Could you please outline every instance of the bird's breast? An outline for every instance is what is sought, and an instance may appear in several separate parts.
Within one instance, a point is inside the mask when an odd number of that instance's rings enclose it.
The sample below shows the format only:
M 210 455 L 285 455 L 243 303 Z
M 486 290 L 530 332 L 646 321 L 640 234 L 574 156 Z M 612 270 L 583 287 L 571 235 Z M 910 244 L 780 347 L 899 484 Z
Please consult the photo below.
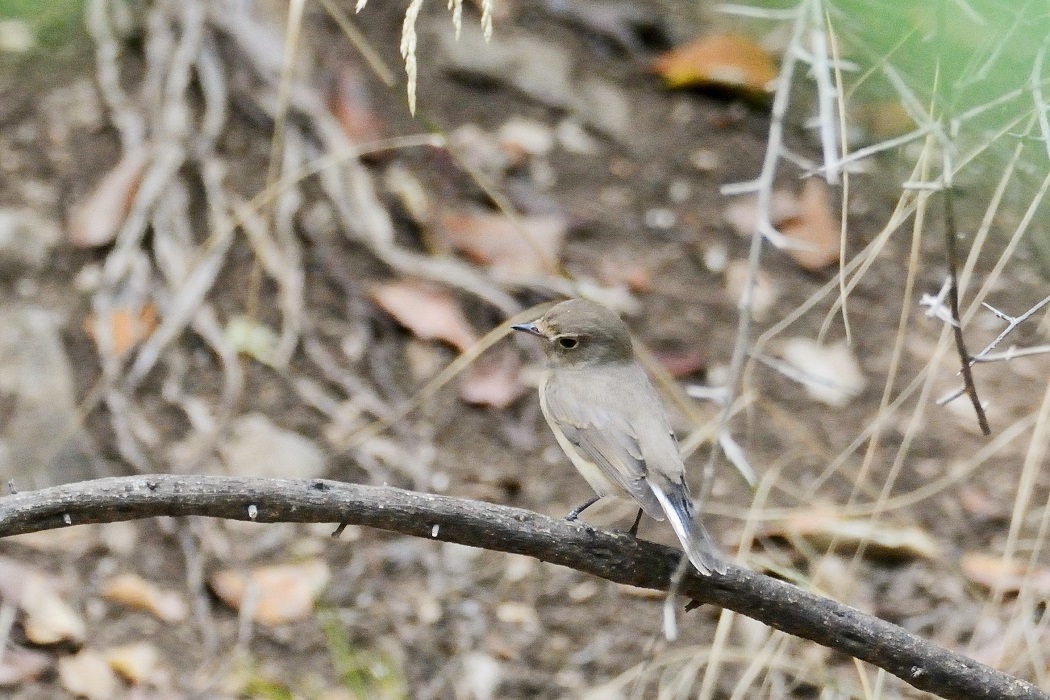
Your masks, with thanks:
M 622 489 L 606 476 L 602 470 L 573 444 L 566 436 L 557 418 L 551 413 L 547 399 L 547 392 L 550 380 L 550 372 L 548 371 L 542 376 L 539 387 L 540 402 L 541 410 L 559 445 L 571 461 L 574 466 L 598 495 L 603 496 L 623 496 Z

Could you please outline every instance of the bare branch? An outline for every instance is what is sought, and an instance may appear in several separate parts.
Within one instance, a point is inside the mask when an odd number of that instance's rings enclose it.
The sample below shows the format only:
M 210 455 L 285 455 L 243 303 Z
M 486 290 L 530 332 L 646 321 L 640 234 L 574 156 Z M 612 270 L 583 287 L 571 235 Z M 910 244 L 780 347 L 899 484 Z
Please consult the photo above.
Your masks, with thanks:
M 950 280 L 949 299 L 953 322 L 952 327 L 957 351 L 960 357 L 961 369 L 966 393 L 970 398 L 982 432 L 986 436 L 991 435 L 991 429 L 975 385 L 972 372 L 972 357 L 967 350 L 961 325 L 958 277 L 957 233 L 954 216 L 953 190 L 949 183 L 944 190 L 945 222 L 945 235 L 948 275 Z M 948 168 L 945 172 L 947 177 Z
M 121 521 L 160 516 L 202 516 L 261 522 L 346 522 L 426 538 L 530 556 L 620 583 L 661 590 L 670 588 L 681 555 L 677 550 L 608 531 L 516 508 L 396 489 L 321 480 L 312 481 L 206 476 L 151 475 L 100 479 L 0 497 L 0 537 L 82 524 Z M 726 575 L 700 576 L 690 571 L 678 589 L 687 597 L 736 611 L 784 632 L 813 641 L 881 667 L 915 687 L 951 700 L 1031 699 L 1050 700 L 1049 696 L 1033 685 L 924 640 L 895 625 L 775 579 L 732 565 Z

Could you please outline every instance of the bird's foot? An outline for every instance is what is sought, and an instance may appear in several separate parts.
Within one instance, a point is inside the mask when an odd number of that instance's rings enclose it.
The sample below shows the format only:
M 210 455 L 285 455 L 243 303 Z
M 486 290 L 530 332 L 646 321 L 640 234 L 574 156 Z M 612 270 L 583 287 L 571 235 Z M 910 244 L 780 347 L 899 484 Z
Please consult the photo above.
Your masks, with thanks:
M 635 519 L 630 529 L 629 528 L 628 533 L 632 538 L 637 538 L 638 529 L 644 512 L 640 507 Z

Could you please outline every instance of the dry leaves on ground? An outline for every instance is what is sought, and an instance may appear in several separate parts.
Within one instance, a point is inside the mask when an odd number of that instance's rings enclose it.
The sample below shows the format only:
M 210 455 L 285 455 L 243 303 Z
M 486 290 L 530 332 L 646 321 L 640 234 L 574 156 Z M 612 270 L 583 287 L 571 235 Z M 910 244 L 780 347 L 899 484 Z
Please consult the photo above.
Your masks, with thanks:
M 146 340 L 156 329 L 159 322 L 156 307 L 149 301 L 140 306 L 116 308 L 103 315 L 90 314 L 84 321 L 84 331 L 98 344 L 98 338 L 104 335 L 111 347 L 106 349 L 118 357 L 122 357 Z
M 474 345 L 478 339 L 474 329 L 467 320 L 459 304 L 453 295 L 437 286 L 413 281 L 400 281 L 380 285 L 373 289 L 371 295 L 374 301 L 401 324 L 419 338 L 427 340 L 440 340 L 446 342 L 462 352 Z
M 730 33 L 703 37 L 659 56 L 653 67 L 669 87 L 715 86 L 737 90 L 752 94 L 766 94 L 772 81 L 776 79 L 778 72 L 773 58 L 760 46 L 747 37 L 737 34 Z
M 233 609 L 240 611 L 247 605 L 252 619 L 268 626 L 273 626 L 306 619 L 313 613 L 314 605 L 321 592 L 326 588 L 331 576 L 328 565 L 319 558 L 294 564 L 263 566 L 248 571 L 229 569 L 217 572 L 210 577 L 209 584 L 218 597 Z
M 115 576 L 106 582 L 101 591 L 102 597 L 109 601 L 147 612 L 165 622 L 176 623 L 186 619 L 190 608 L 181 594 L 175 591 L 164 589 L 136 574 L 126 573 Z
M 1042 567 L 1030 568 L 1028 562 L 1015 559 L 1005 559 L 1000 555 L 990 554 L 982 552 L 967 552 L 961 558 L 959 566 L 968 579 L 987 589 L 1007 593 L 1016 593 L 1026 588 L 1041 598 L 1050 595 L 1050 569 Z
M 113 241 L 127 217 L 151 155 L 149 149 L 142 147 L 126 153 L 118 163 L 102 178 L 91 192 L 72 206 L 68 224 L 69 239 L 72 244 L 79 247 L 93 247 L 107 245 Z
M 65 600 L 60 593 L 61 585 L 57 577 L 13 559 L 0 556 L 0 596 L 5 602 L 19 606 L 24 614 L 22 624 L 25 637 L 34 644 L 45 645 L 67 642 L 80 645 L 86 639 L 87 629 L 84 620 Z
M 820 270 L 838 261 L 840 249 L 840 225 L 833 213 L 828 186 L 821 178 L 812 177 L 805 180 L 798 202 L 799 210 L 798 215 L 788 219 L 779 224 L 778 228 L 794 245 L 786 248 L 785 252 L 789 255 L 804 269 L 811 271 Z
M 919 526 L 861 518 L 849 518 L 830 511 L 818 509 L 799 513 L 763 528 L 764 536 L 789 539 L 801 537 L 817 546 L 825 548 L 834 544 L 836 551 L 857 552 L 862 546 L 866 554 L 873 557 L 878 557 L 939 559 L 943 552 L 937 540 Z
M 853 353 L 845 341 L 824 345 L 810 338 L 796 337 L 785 341 L 781 354 L 793 370 L 789 376 L 793 379 L 802 383 L 810 397 L 833 407 L 843 407 L 864 390 L 867 382 Z
M 814 177 L 806 179 L 798 196 L 787 190 L 782 189 L 774 190 L 769 207 L 769 223 L 786 237 L 790 244 L 783 249 L 799 266 L 808 271 L 822 270 L 838 261 L 840 252 L 840 223 L 835 216 L 827 184 L 821 178 Z M 734 198 L 724 209 L 723 218 L 738 234 L 749 237 L 754 234 L 758 223 L 758 199 L 756 195 L 748 195 Z
M 520 217 L 520 226 L 504 215 L 496 213 L 461 211 L 441 213 L 436 231 L 438 236 L 473 261 L 487 267 L 495 279 L 511 283 L 528 281 L 532 276 L 555 274 L 567 230 L 567 221 L 560 215 L 541 215 Z
M 521 378 L 522 364 L 517 352 L 505 352 L 491 353 L 473 363 L 464 373 L 459 384 L 459 396 L 468 404 L 485 405 L 500 409 L 509 407 L 526 393 L 527 388 Z
M 61 658 L 58 663 L 59 680 L 64 688 L 72 695 L 89 700 L 112 700 L 116 695 L 119 685 L 119 681 L 115 673 L 101 653 L 90 649 L 84 649 L 77 654 Z

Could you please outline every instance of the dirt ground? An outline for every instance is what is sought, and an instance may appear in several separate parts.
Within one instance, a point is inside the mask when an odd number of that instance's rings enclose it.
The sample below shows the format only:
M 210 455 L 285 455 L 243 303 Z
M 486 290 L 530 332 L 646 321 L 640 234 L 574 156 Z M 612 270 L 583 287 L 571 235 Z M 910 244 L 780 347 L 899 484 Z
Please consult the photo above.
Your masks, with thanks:
M 81 639 L 41 645 L 27 637 L 22 614 L 8 630 L 8 656 L 25 651 L 41 662 L 38 671 L 1 686 L 0 696 L 27 700 L 71 697 L 59 664 L 80 648 L 102 651 L 141 641 L 159 651 L 156 667 L 137 685 L 121 680 L 109 696 L 123 698 L 672 698 L 697 697 L 714 653 L 707 697 L 762 698 L 920 697 L 902 683 L 813 645 L 773 634 L 759 624 L 707 608 L 679 617 L 680 639 L 667 643 L 661 631 L 663 599 L 529 559 L 352 528 L 334 543 L 330 527 L 258 526 L 202 520 L 162 520 L 72 530 L 0 544 L 13 572 L 0 565 L 0 593 L 9 607 L 12 580 L 41 572 L 86 626 Z M 880 245 L 848 298 L 851 349 L 868 383 L 840 408 L 824 405 L 763 359 L 781 357 L 788 338 L 817 338 L 838 294 L 833 270 L 805 271 L 783 252 L 768 250 L 762 268 L 777 296 L 753 329 L 757 338 L 817 294 L 817 304 L 770 337 L 745 375 L 744 408 L 729 425 L 761 480 L 753 493 L 726 463 L 718 468 L 706 522 L 723 548 L 751 567 L 789 578 L 1026 678 L 1046 681 L 1045 570 L 1037 563 L 1027 586 L 1006 584 L 1003 569 L 982 569 L 976 554 L 1000 555 L 1007 545 L 1018 482 L 1030 474 L 1013 551 L 1020 562 L 1037 549 L 1047 490 L 1042 452 L 1029 450 L 1048 365 L 1040 356 L 977 368 L 977 381 L 995 432 L 981 437 L 970 412 L 932 403 L 959 381 L 942 322 L 921 315 L 919 297 L 939 290 L 945 270 L 940 218 L 931 214 L 917 242 L 909 220 Z M 451 134 L 470 123 L 490 132 L 522 117 L 549 128 L 581 120 L 591 153 L 573 152 L 557 143 L 544 158 L 501 169 L 494 182 L 525 215 L 554 211 L 569 223 L 559 263 L 576 278 L 620 281 L 631 275 L 636 306 L 624 315 L 637 338 L 662 357 L 687 361 L 680 383 L 717 383 L 725 376 L 737 329 L 736 297 L 728 290 L 725 264 L 747 259 L 749 241 L 726 224 L 720 185 L 755 178 L 765 155 L 769 107 L 727 93 L 667 90 L 646 66 L 656 51 L 712 29 L 709 19 L 645 4 L 644 45 L 631 52 L 540 3 L 521 2 L 496 19 L 496 33 L 546 41 L 567 53 L 573 81 L 602 78 L 629 112 L 628 128 L 615 134 L 585 122 L 599 116 L 545 103 L 498 76 L 484 80 L 450 69 L 441 42 L 451 26 L 441 3 L 426 4 L 420 21 L 418 116 L 408 115 L 403 82 L 390 89 L 372 74 L 321 5 L 310 4 L 303 23 L 310 84 L 324 87 L 349 66 L 363 78 L 380 135 Z M 364 450 L 341 443 L 346 424 L 308 400 L 307 386 L 346 399 L 360 385 L 390 407 L 405 403 L 456 352 L 446 344 L 414 337 L 372 301 L 376 285 L 403 278 L 357 240 L 309 235 L 305 203 L 296 222 L 304 273 L 304 340 L 282 369 L 241 356 L 245 379 L 233 416 L 254 412 L 307 439 L 327 478 L 412 488 L 562 514 L 589 496 L 589 488 L 556 449 L 531 389 L 505 408 L 467 404 L 452 383 Z M 86 53 L 81 64 L 2 87 L 0 205 L 31 209 L 62 234 L 40 263 L 7 261 L 0 287 L 5 315 L 43 309 L 58 329 L 84 431 L 83 442 L 56 467 L 7 458 L 4 479 L 26 486 L 84 476 L 131 473 L 108 405 L 95 392 L 108 376 L 89 333 L 92 285 L 113 247 L 76 247 L 69 242 L 69 213 L 119 159 L 122 145 L 95 88 L 96 66 Z M 134 391 L 139 414 L 154 432 L 145 461 L 151 469 L 220 472 L 230 467 L 226 433 L 196 461 L 177 459 L 200 425 L 165 394 L 172 379 L 209 408 L 221 404 L 225 369 L 208 345 L 188 330 Z M 412 174 L 436 210 L 492 209 L 478 183 L 441 149 L 404 147 L 368 157 L 367 167 L 393 217 L 397 245 L 437 256 L 430 234 L 382 183 L 396 165 Z M 207 585 L 217 571 L 322 561 L 328 578 L 312 615 L 270 626 L 243 619 Z M 236 98 L 215 149 L 226 161 L 229 185 L 247 200 L 266 185 L 273 122 Z M 269 277 L 260 283 L 248 237 L 237 234 L 207 300 L 223 322 L 250 308 L 261 323 L 281 324 L 279 289 Z M 898 199 L 897 156 L 888 156 L 851 186 L 847 259 L 876 239 Z M 185 600 L 186 613 L 167 621 L 104 594 L 115 575 L 134 573 Z M 369 42 L 400 77 L 403 6 L 372 2 L 355 19 Z M 1015 256 L 990 288 L 989 304 L 1019 314 L 1044 296 L 1040 275 Z M 448 284 L 478 336 L 505 319 L 498 308 Z M 983 284 L 1006 243 L 1003 222 L 980 257 L 972 285 Z M 800 153 L 816 153 L 801 107 L 788 115 L 788 140 Z M 1000 320 L 979 313 L 966 329 L 971 348 L 980 348 L 1002 328 Z M 510 339 L 491 349 L 534 366 L 540 359 L 528 339 Z M 12 428 L 23 405 L 9 395 L 2 404 L 7 451 L 21 449 Z M 132 37 L 124 57 L 128 82 L 146 70 L 142 42 Z M 553 297 L 550 289 L 509 287 L 522 308 Z M 646 520 L 640 536 L 673 545 L 665 525 Z M 981 205 L 964 200 L 960 230 L 975 230 Z M 628 527 L 630 511 L 594 514 L 601 525 Z M 1036 323 L 1020 328 L 1011 343 L 1038 345 Z M 841 315 L 832 314 L 826 344 L 846 337 Z M 698 489 L 707 446 L 688 461 Z M 200 210 L 188 224 L 203 241 L 208 215 Z M 696 410 L 713 421 L 718 407 L 698 401 Z M 782 181 L 797 192 L 796 171 L 787 166 Z M 336 358 L 337 372 L 318 363 L 323 353 Z M 857 541 L 846 522 L 868 527 Z M 303 196 L 318 198 L 319 185 L 307 183 Z M 477 14 L 468 6 L 463 24 L 476 26 Z

